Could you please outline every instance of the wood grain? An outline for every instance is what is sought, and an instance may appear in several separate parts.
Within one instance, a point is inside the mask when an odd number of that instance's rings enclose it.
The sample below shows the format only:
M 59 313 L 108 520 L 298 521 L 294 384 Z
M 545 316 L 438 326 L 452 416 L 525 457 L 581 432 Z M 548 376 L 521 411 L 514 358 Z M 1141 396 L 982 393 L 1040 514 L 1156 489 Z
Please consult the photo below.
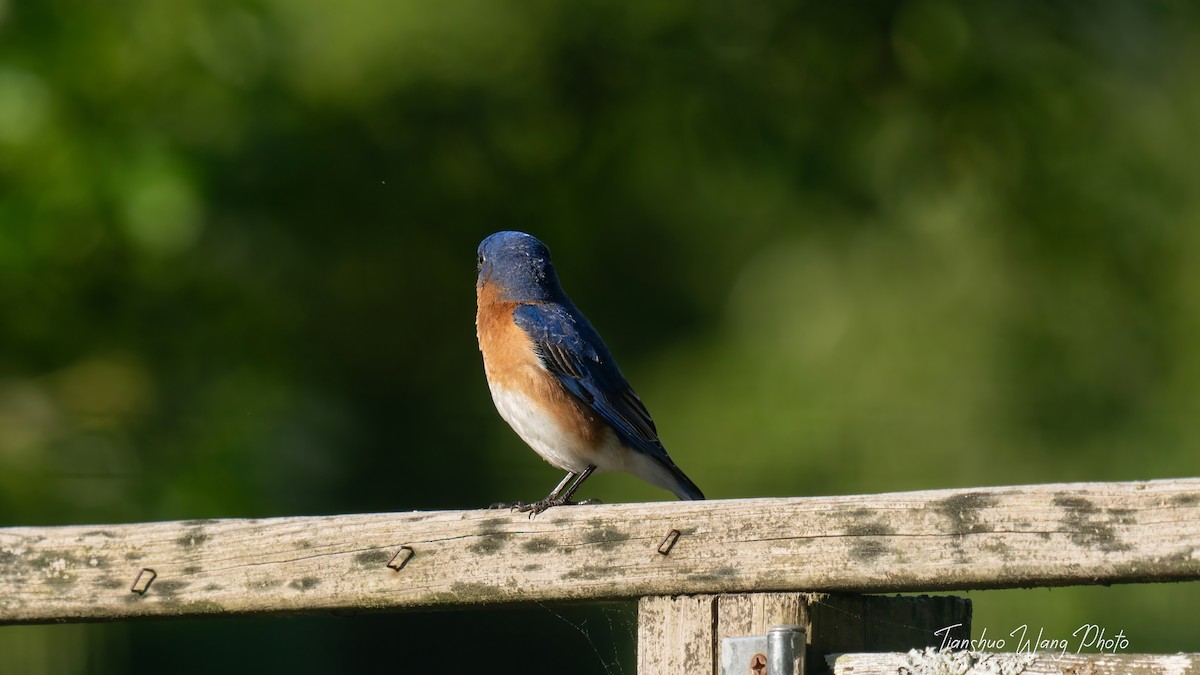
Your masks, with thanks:
M 639 601 L 638 620 L 638 660 L 637 673 L 644 675 L 671 674 L 719 675 L 717 668 L 719 638 L 716 634 L 716 595 L 692 595 L 673 597 L 644 597 Z
M 0 623 L 14 623 L 283 612 L 347 612 L 487 604 L 632 598 L 655 595 L 782 591 L 913 592 L 965 589 L 1190 580 L 1200 579 L 1200 478 L 1129 483 L 1065 484 L 848 496 L 557 507 L 533 519 L 505 511 L 456 511 L 51 527 L 0 528 Z M 385 566 L 403 545 L 413 552 L 399 571 Z M 154 570 L 144 594 L 130 591 L 142 570 Z M 671 529 L 681 532 L 666 556 L 657 550 Z

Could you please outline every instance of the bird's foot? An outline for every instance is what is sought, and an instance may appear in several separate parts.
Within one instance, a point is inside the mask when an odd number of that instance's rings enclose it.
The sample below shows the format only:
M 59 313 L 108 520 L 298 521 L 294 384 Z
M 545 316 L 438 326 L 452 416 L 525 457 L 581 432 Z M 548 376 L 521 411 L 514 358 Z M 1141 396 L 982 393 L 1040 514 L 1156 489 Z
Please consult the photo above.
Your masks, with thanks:
M 528 513 L 530 519 L 539 514 L 553 507 L 571 504 L 568 500 L 554 499 L 547 498 L 533 503 L 519 503 L 514 505 L 513 510 L 524 513 Z

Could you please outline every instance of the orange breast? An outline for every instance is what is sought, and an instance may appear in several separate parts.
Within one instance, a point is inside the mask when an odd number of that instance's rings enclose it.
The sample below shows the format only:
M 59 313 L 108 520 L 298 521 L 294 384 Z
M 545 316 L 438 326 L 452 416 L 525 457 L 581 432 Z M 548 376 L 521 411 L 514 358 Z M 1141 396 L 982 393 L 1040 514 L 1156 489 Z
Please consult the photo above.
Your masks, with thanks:
M 599 444 L 605 440 L 606 425 L 597 414 L 565 390 L 554 375 L 542 366 L 531 339 L 513 320 L 513 313 L 519 303 L 501 300 L 498 291 L 487 283 L 477 290 L 478 304 L 476 322 L 479 345 L 484 361 L 486 375 L 491 387 L 521 392 L 530 400 L 538 403 L 542 413 L 548 416 L 568 434 L 584 445 Z

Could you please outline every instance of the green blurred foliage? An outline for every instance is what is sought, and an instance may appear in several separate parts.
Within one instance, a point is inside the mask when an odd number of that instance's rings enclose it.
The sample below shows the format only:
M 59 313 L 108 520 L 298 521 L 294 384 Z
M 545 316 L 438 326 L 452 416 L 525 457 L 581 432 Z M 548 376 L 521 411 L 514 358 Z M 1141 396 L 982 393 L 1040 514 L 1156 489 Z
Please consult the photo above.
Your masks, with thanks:
M 711 497 L 862 493 L 925 488 L 1197 475 L 1200 433 L 1200 12 L 1189 2 L 848 3 L 500 2 L 389 3 L 378 0 L 122 1 L 0 2 L 0 524 L 47 524 L 467 507 L 543 495 L 559 477 L 521 444 L 492 411 L 473 338 L 474 245 L 492 230 L 525 229 L 549 243 L 568 289 L 597 325 L 654 414 L 672 455 Z M 365 670 L 374 659 L 404 665 L 441 648 L 460 654 L 459 631 L 484 633 L 496 659 L 526 673 L 533 654 L 581 673 L 630 671 L 628 610 L 536 609 L 511 612 L 3 629 L 0 642 L 20 672 L 210 672 L 215 669 Z M 993 636 L 1026 622 L 1058 635 L 1117 616 L 1135 651 L 1193 649 L 1200 591 L 1194 585 L 974 593 L 977 625 Z M 610 502 L 667 497 L 627 476 L 599 476 L 585 492 Z

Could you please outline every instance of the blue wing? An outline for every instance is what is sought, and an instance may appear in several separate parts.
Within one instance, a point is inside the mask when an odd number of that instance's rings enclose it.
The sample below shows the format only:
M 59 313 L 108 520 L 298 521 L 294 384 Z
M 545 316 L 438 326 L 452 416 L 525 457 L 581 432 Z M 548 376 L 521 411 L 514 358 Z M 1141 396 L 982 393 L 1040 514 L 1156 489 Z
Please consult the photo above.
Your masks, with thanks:
M 529 335 L 537 349 L 542 362 L 557 378 L 564 387 L 611 425 L 625 444 L 660 461 L 672 469 L 678 471 L 661 443 L 654 423 L 645 407 L 623 376 L 596 332 L 578 310 L 556 303 L 518 306 L 514 312 L 515 323 Z

